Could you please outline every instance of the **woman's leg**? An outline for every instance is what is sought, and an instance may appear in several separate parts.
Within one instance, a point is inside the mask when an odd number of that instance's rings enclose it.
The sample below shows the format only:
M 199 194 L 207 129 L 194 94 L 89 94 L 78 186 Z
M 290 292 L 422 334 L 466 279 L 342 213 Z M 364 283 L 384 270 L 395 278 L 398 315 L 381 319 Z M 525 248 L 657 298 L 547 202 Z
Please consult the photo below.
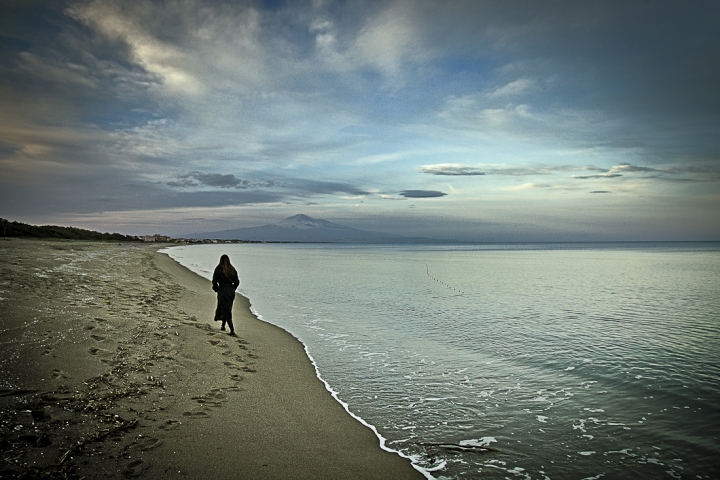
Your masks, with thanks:
M 228 316 L 227 323 L 230 331 L 230 335 L 235 335 L 234 326 L 232 320 L 232 307 L 234 302 L 235 296 L 235 292 L 233 291 L 231 296 L 229 297 L 228 302 Z
M 222 321 L 221 330 L 226 331 L 226 322 L 229 326 L 232 333 L 233 329 L 231 320 L 233 303 L 235 294 L 234 290 L 229 288 L 221 287 L 217 296 L 217 306 L 215 314 L 215 320 Z

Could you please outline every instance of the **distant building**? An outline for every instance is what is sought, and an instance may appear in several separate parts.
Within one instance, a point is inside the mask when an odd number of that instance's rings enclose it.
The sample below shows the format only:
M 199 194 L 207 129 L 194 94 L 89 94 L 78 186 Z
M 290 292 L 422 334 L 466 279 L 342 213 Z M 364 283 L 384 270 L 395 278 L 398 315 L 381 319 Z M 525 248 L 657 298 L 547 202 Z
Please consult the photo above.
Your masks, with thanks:
M 149 235 L 141 236 L 141 239 L 145 242 L 168 242 L 172 239 L 168 236 L 164 236 L 159 234 L 155 234 L 153 235 Z

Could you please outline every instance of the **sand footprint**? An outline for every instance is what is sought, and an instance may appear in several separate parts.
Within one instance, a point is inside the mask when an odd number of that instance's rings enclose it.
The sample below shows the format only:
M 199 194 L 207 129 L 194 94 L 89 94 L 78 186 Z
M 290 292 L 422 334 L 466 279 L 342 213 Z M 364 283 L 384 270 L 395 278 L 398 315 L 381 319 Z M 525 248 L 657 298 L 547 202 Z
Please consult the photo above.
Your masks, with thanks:
M 204 418 L 208 417 L 208 413 L 207 413 L 203 411 L 197 411 L 193 412 L 191 411 L 187 411 L 183 413 L 183 416 L 189 417 L 200 418 Z
M 56 379 L 60 378 L 65 379 L 69 378 L 69 375 L 65 372 L 59 369 L 54 369 L 52 375 L 52 379 Z
M 201 399 L 207 400 L 208 399 L 223 399 L 225 398 L 225 394 L 223 393 L 222 389 L 218 388 L 214 388 L 208 393 L 202 396 L 198 397 L 193 397 L 194 400 Z
M 51 420 L 52 418 L 51 414 L 47 410 L 45 407 L 40 409 L 35 409 L 31 411 L 31 415 L 34 421 L 39 422 L 45 422 Z
M 105 337 L 98 335 L 91 335 L 91 339 L 92 338 L 97 341 L 101 341 L 105 340 Z
M 122 475 L 129 478 L 132 477 L 139 477 L 147 470 L 148 466 L 143 460 L 135 460 L 129 464 L 122 472 Z
M 143 437 L 135 441 L 135 443 L 130 447 L 137 448 L 141 451 L 145 451 L 153 449 L 158 447 L 163 444 L 163 440 L 151 437 Z
M 215 392 L 215 391 L 199 397 L 195 397 L 191 398 L 205 407 L 221 406 L 225 399 L 225 394 L 220 391 Z
M 227 361 L 222 363 L 227 367 L 233 369 L 238 370 L 240 369 L 236 363 Z
M 164 424 L 159 426 L 160 429 L 165 430 L 172 430 L 178 428 L 183 423 L 178 420 L 174 419 L 168 419 Z

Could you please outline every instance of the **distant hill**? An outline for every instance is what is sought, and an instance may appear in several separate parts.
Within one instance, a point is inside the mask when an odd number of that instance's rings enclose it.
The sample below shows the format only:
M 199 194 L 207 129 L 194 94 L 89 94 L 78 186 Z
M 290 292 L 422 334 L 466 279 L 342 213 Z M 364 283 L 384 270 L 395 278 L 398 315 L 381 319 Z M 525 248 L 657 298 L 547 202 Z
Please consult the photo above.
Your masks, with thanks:
M 280 242 L 335 243 L 356 243 L 367 244 L 390 243 L 398 244 L 415 243 L 442 243 L 438 240 L 421 237 L 413 237 L 356 229 L 320 219 L 316 219 L 305 215 L 299 214 L 287 218 L 275 224 L 261 226 L 218 231 L 189 234 L 183 238 L 203 239 L 236 240 Z
M 124 235 L 117 233 L 104 233 L 72 227 L 52 226 L 36 226 L 14 221 L 12 222 L 4 219 L 0 219 L 0 233 L 7 237 L 46 238 L 62 239 L 83 240 L 125 241 L 138 241 L 138 237 Z

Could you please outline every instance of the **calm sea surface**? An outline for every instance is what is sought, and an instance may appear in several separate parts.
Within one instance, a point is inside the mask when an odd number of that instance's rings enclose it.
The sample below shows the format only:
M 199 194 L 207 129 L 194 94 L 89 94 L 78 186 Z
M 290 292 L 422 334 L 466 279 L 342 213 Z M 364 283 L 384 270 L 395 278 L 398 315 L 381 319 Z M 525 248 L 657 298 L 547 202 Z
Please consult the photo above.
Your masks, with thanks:
M 616 479 L 621 478 L 720 478 L 720 243 L 638 244 L 565 244 L 451 246 L 359 246 L 252 244 L 175 247 L 166 251 L 179 262 L 208 278 L 222 253 L 229 254 L 243 281 L 240 288 L 260 317 L 291 332 L 304 343 L 321 377 L 353 414 L 374 427 L 386 447 L 409 457 L 430 478 Z

